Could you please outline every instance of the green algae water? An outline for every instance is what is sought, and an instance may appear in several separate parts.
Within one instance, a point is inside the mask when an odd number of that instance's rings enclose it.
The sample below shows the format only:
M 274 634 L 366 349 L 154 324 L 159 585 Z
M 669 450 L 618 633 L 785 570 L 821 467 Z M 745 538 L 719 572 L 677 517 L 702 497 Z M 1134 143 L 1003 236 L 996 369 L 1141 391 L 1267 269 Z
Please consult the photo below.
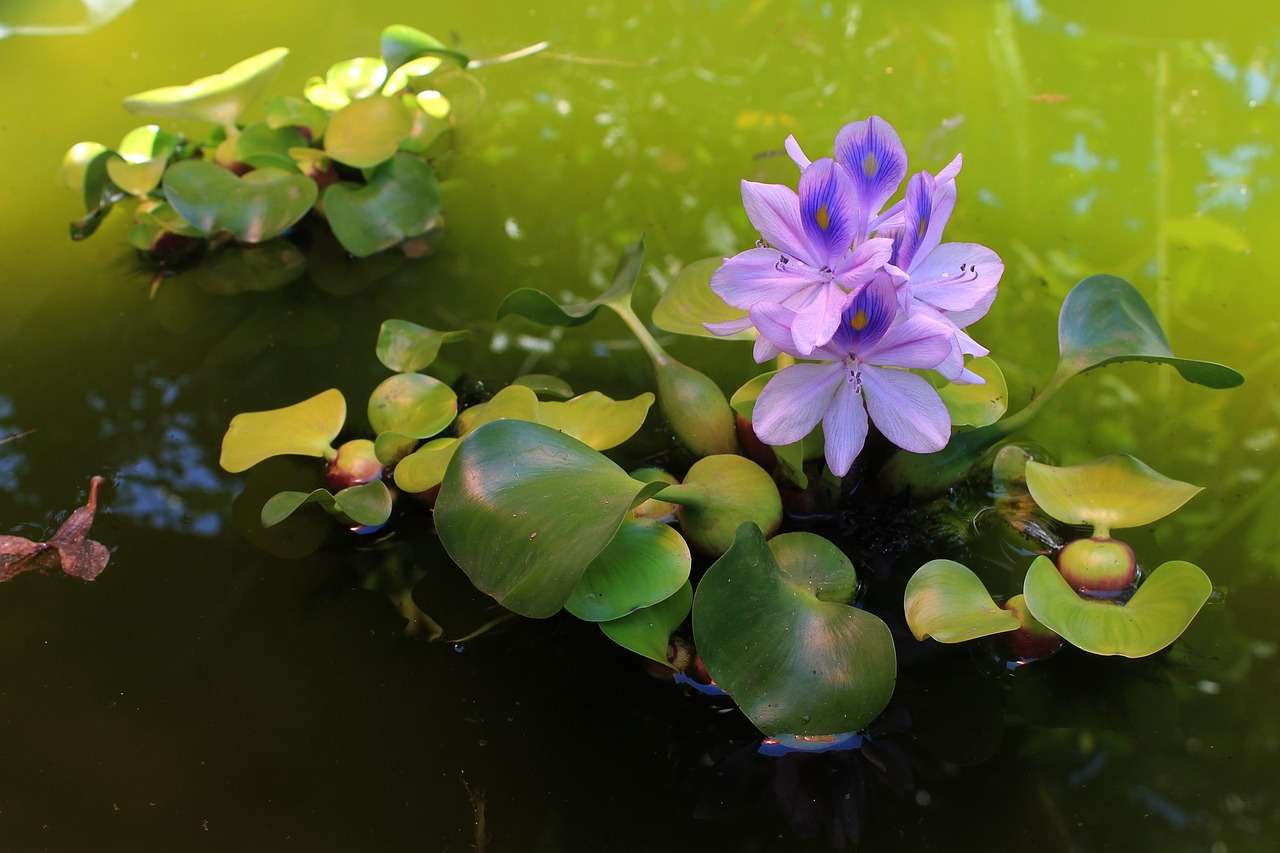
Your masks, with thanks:
M 582 851 L 826 849 L 856 813 L 863 850 L 1275 850 L 1280 832 L 1280 629 L 1277 625 L 1280 492 L 1280 258 L 1277 254 L 1280 24 L 1266 3 L 1233 3 L 1231 15 L 1203 4 L 714 2 L 383 4 L 222 2 L 216 8 L 140 1 L 76 33 L 77 4 L 5 3 L 1 25 L 57 24 L 65 33 L 0 38 L 0 150 L 9 169 L 0 185 L 0 439 L 0 532 L 44 539 L 84 496 L 91 475 L 107 476 L 93 536 L 113 548 L 112 564 L 93 584 L 30 573 L 0 587 L 0 850 L 397 850 Z M 651 390 L 650 367 L 612 317 L 561 332 L 494 314 L 514 287 L 591 296 L 604 288 L 621 248 L 644 235 L 648 259 L 635 300 L 643 316 L 683 264 L 752 246 L 738 181 L 794 182 L 782 142 L 791 133 L 816 158 L 842 125 L 875 113 L 894 123 L 918 171 L 966 157 L 949 238 L 991 246 L 1007 264 L 998 300 L 973 331 L 1005 369 L 1016 408 L 1048 381 L 1056 357 L 1056 313 L 1070 285 L 1096 271 L 1124 276 L 1148 298 L 1178 355 L 1230 363 L 1247 376 L 1244 388 L 1219 393 L 1178 381 L 1167 367 L 1115 365 L 1076 380 L 1025 435 L 1068 464 L 1123 450 L 1206 490 L 1177 514 L 1131 539 L 1148 561 L 1195 560 L 1220 591 L 1169 653 L 1139 662 L 1066 656 L 998 680 L 966 649 L 915 667 L 903 659 L 897 690 L 916 697 L 916 720 L 887 719 L 875 759 L 761 761 L 747 721 L 645 675 L 635 659 L 574 619 L 510 620 L 463 642 L 427 642 L 424 613 L 459 640 L 501 614 L 453 565 L 428 530 L 405 530 L 386 548 L 337 537 L 302 560 L 259 546 L 245 479 L 218 469 L 218 444 L 233 414 L 285 405 L 333 386 L 360 401 L 385 374 L 372 353 L 379 323 L 390 316 L 473 334 L 446 349 L 438 373 L 497 389 L 524 372 L 550 373 L 621 398 Z M 87 138 L 111 144 L 143 121 L 118 107 L 125 95 L 210 74 L 274 45 L 292 51 L 270 93 L 292 93 L 335 60 L 375 52 L 380 29 L 396 21 L 419 27 L 480 60 L 549 40 L 541 54 L 475 69 L 479 89 L 440 168 L 446 227 L 429 258 L 313 259 L 308 277 L 283 291 L 214 298 L 171 278 L 148 300 L 151 272 L 126 244 L 127 215 L 117 211 L 90 241 L 71 244 L 65 226 L 82 211 L 56 175 L 65 148 Z M 753 374 L 748 345 L 670 338 L 671 351 L 732 390 Z M 1022 564 L 993 538 L 989 562 Z M 409 584 L 411 603 L 384 591 Z

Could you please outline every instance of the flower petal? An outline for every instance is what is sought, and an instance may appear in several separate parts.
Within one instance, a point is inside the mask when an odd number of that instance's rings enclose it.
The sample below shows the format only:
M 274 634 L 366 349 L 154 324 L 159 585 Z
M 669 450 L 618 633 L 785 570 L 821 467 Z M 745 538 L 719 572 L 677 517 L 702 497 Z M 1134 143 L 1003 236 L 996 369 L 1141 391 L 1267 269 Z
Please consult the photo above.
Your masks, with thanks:
M 938 246 L 926 257 L 920 258 L 911 273 L 912 290 L 914 299 L 945 312 L 967 311 L 984 302 L 989 307 L 1004 269 L 1004 264 L 997 254 L 989 248 L 973 243 L 946 243 Z
M 802 172 L 807 169 L 811 162 L 808 157 L 804 154 L 798 143 L 793 135 L 789 135 L 784 142 L 784 147 L 787 153 L 799 168 Z
M 782 263 L 783 254 L 773 248 L 758 248 L 745 251 L 728 259 L 712 274 L 710 288 L 730 306 L 745 310 L 761 300 L 781 302 L 822 280 L 817 271 L 799 262 Z
M 954 331 L 949 325 L 931 318 L 924 311 L 918 311 L 890 328 L 877 342 L 858 353 L 860 361 L 874 365 L 922 369 L 932 369 L 946 359 L 951 351 Z
M 756 344 L 759 352 L 760 341 L 764 341 L 781 351 L 798 358 L 806 357 L 796 350 L 792 329 L 797 312 L 776 302 L 762 301 L 750 308 L 750 318 L 761 335 Z
M 822 263 L 811 264 L 808 245 L 800 219 L 799 196 L 789 188 L 781 185 L 750 182 L 743 180 L 741 186 L 744 207 L 751 223 L 769 244 L 791 258 L 797 258 L 816 267 L 822 267 Z
M 828 282 L 814 289 L 809 299 L 797 308 L 791 331 L 795 349 L 802 357 L 808 357 L 819 347 L 831 341 L 840 325 L 848 295 L 836 282 Z
M 954 208 L 956 200 L 956 190 L 954 182 L 939 183 L 927 172 L 921 172 L 910 179 L 907 190 L 904 228 L 898 235 L 899 241 L 894 263 L 909 273 L 914 273 L 914 264 L 925 259 L 939 244 L 943 230 Z
M 877 428 L 894 444 L 910 452 L 929 453 L 943 449 L 949 441 L 951 429 L 950 416 L 937 391 L 923 378 L 907 371 L 862 365 L 862 382 L 868 411 Z
M 855 183 L 862 221 L 869 222 L 898 188 L 907 172 L 907 156 L 899 137 L 891 126 L 877 115 L 847 125 L 838 132 L 835 142 L 835 160 L 849 171 Z
M 852 178 L 847 171 L 827 157 L 814 162 L 802 173 L 799 184 L 799 198 L 800 220 L 811 248 L 813 264 L 825 268 L 833 268 L 848 252 L 855 240 L 860 224 L 865 231 L 865 223 L 859 223 L 859 211 Z
M 889 260 L 892 250 L 892 239 L 876 237 L 865 241 L 860 244 L 834 267 L 835 278 L 846 291 L 853 291 L 872 278 Z
M 835 476 L 845 476 L 864 445 L 868 430 L 867 416 L 859 385 L 850 379 L 842 381 L 822 421 L 824 437 L 824 453 L 828 467 Z
M 786 367 L 774 376 L 761 391 L 754 408 L 752 425 L 757 436 L 765 443 L 776 446 L 790 444 L 805 438 L 822 419 L 848 372 L 843 363 L 830 364 L 797 364 Z
M 703 323 L 702 326 L 708 331 L 716 335 L 727 336 L 752 328 L 754 325 L 749 317 L 712 323 Z

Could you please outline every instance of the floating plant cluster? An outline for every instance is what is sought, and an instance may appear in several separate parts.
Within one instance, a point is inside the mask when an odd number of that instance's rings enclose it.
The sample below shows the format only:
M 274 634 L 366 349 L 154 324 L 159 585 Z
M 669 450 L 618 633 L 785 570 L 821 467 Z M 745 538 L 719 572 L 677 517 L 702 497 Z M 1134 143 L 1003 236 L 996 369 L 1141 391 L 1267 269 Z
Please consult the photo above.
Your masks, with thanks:
M 133 129 L 113 149 L 97 142 L 79 142 L 66 153 L 61 170 L 65 185 L 83 196 L 86 214 L 71 224 L 71 237 L 78 240 L 90 236 L 118 203 L 134 203 L 128 239 L 138 249 L 167 267 L 223 245 L 276 247 L 289 256 L 295 250 L 282 239 L 310 213 L 323 219 L 346 252 L 361 258 L 399 245 L 408 254 L 423 253 L 427 234 L 440 224 L 440 194 L 432 159 L 448 148 L 454 107 L 450 95 L 473 96 L 477 83 L 464 71 L 469 59 L 414 28 L 396 24 L 382 31 L 380 57 L 359 57 L 336 63 L 322 76 L 309 79 L 300 96 L 277 96 L 264 103 L 262 119 L 243 124 L 242 116 L 279 70 L 289 51 L 273 48 L 190 84 L 149 90 L 123 99 L 124 108 L 133 113 L 213 125 L 199 141 L 151 124 Z
M 905 149 L 889 124 L 873 116 L 840 130 L 831 157 L 810 161 L 791 137 L 785 145 L 800 171 L 798 188 L 743 182 L 743 204 L 762 239 L 740 255 L 690 264 L 663 293 L 652 322 L 667 332 L 754 341 L 754 361 L 775 363 L 728 398 L 710 378 L 669 356 L 630 306 L 643 261 L 642 243 L 625 249 L 611 285 L 595 300 L 566 304 L 532 288 L 513 291 L 498 310 L 546 325 L 579 326 L 607 307 L 626 322 L 653 363 L 655 393 L 617 402 L 594 392 L 577 396 L 555 377 L 527 376 L 461 412 L 454 391 L 426 373 L 441 345 L 466 333 L 438 332 L 401 320 L 385 323 L 376 346 L 381 362 L 396 373 L 372 391 L 367 408 L 373 435 L 333 446 L 346 421 L 346 402 L 336 389 L 283 409 L 237 415 L 223 439 L 222 466 L 236 473 L 278 454 L 323 458 L 326 488 L 276 493 L 261 510 L 262 524 L 275 525 L 307 503 L 318 503 L 351 529 L 366 532 L 396 519 L 398 494 L 407 519 L 425 503 L 445 550 L 476 586 L 515 614 L 542 619 L 565 610 L 672 674 L 723 690 L 765 736 L 771 749 L 827 748 L 872 724 L 894 694 L 898 652 L 889 622 L 906 622 L 919 641 L 954 642 L 999 634 L 1016 664 L 1046 658 L 1065 643 L 1094 654 L 1138 657 L 1156 653 L 1179 637 L 1211 592 L 1208 576 L 1192 564 L 1173 560 L 1148 573 L 1113 530 L 1152 524 L 1198 492 L 1123 454 L 1064 469 L 1038 461 L 1008 438 L 1038 414 L 1067 381 L 1092 369 L 1129 360 L 1170 364 L 1192 383 L 1226 389 L 1243 381 L 1230 367 L 1175 357 L 1146 302 L 1130 284 L 1107 274 L 1085 278 L 1064 299 L 1059 322 L 1059 362 L 1053 377 L 1023 410 L 1007 416 L 1004 376 L 966 329 L 987 312 L 995 298 L 1004 263 L 984 245 L 941 241 L 955 202 L 959 156 L 939 172 L 908 175 Z M 1030 512 L 1075 533 L 1048 540 L 1026 571 L 1021 594 L 1000 602 L 939 543 L 929 562 L 894 554 L 890 574 L 906 593 L 895 613 L 866 605 L 875 580 L 840 546 L 840 517 L 890 507 L 927 519 L 939 497 L 977 482 L 1014 523 Z M 676 470 L 624 470 L 603 453 L 636 434 L 655 402 L 691 462 Z M 905 197 L 890 204 L 905 178 Z

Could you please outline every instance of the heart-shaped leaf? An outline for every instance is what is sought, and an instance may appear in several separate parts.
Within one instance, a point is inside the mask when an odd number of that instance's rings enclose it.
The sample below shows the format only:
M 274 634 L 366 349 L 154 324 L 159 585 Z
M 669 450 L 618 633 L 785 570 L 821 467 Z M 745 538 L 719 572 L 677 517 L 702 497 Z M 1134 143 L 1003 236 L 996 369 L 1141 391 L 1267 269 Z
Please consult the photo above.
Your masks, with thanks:
M 231 473 L 239 473 L 268 458 L 279 455 L 296 455 L 331 458 L 337 454 L 331 445 L 345 423 L 346 413 L 345 399 L 337 389 L 330 389 L 297 404 L 279 409 L 238 414 L 233 418 L 223 439 L 220 461 L 221 468 Z
M 977 575 L 961 564 L 950 560 L 938 559 L 924 564 L 912 575 L 905 589 L 904 608 L 908 625 L 916 639 L 921 641 L 931 636 L 941 643 L 956 643 L 1017 629 L 1020 624 L 1017 618 L 996 604 Z
M 158 186 L 169 160 L 178 144 L 179 138 L 153 125 L 149 125 L 133 129 L 125 136 L 114 155 L 106 161 L 107 173 L 114 184 L 131 195 L 142 198 Z
M 280 235 L 297 223 L 314 205 L 317 197 L 316 184 L 306 176 L 275 168 L 256 169 L 241 177 L 214 163 L 200 160 L 186 160 L 174 164 L 165 171 L 163 185 L 165 197 L 179 214 L 194 227 L 210 235 L 226 230 L 243 242 L 259 243 Z
M 457 397 L 449 386 L 434 377 L 416 373 L 396 374 L 380 383 L 370 396 L 367 412 L 370 424 L 376 433 L 393 432 L 421 439 L 436 435 L 452 422 L 457 413 Z
M 889 626 L 873 615 L 850 605 L 857 587 L 857 575 L 849 559 L 827 540 L 809 533 L 786 533 L 767 543 L 755 524 L 742 524 L 732 546 L 708 571 L 697 587 L 693 609 L 695 643 L 710 675 L 764 734 L 824 735 L 862 730 L 883 710 L 893 692 L 896 675 L 896 656 Z
M 1239 386 L 1244 380 L 1239 373 L 1221 364 L 1174 357 L 1164 333 L 1147 303 L 1136 289 L 1123 279 L 1109 275 L 1093 275 L 1082 280 L 1068 294 L 1061 309 L 1059 322 L 1060 372 L 1074 374 L 1110 364 L 1128 361 L 1143 361 L 1172 364 L 1188 381 L 1218 389 Z
M 616 619 L 667 599 L 688 582 L 691 560 L 688 546 L 679 534 L 661 522 L 635 518 L 626 520 L 606 547 L 591 562 L 563 606 L 573 615 L 586 621 L 603 622 Z
M 1172 513 L 1201 491 L 1201 487 L 1168 478 L 1128 454 L 1116 454 L 1074 466 L 1056 467 L 1028 460 L 1025 469 L 1026 484 L 1037 505 L 1051 516 L 1065 523 L 1094 526 L 1097 536 L 1106 537 L 1112 529 L 1143 527 Z
M 464 340 L 468 335 L 468 331 L 437 331 L 405 320 L 393 319 L 383 322 L 380 328 L 376 348 L 377 357 L 384 366 L 396 372 L 409 373 L 421 370 L 434 362 L 443 344 Z
M 1212 592 L 1212 583 L 1203 571 L 1189 561 L 1166 562 L 1150 574 L 1127 603 L 1119 605 L 1112 600 L 1083 598 L 1073 590 L 1048 558 L 1040 556 L 1032 563 L 1024 583 L 1024 595 L 1030 611 L 1037 619 L 1077 647 L 1097 655 L 1118 655 L 1130 658 L 1144 657 L 1165 648 L 1182 634 Z
M 221 73 L 198 79 L 187 85 L 159 88 L 124 98 L 123 107 L 130 112 L 180 119 L 206 120 L 231 128 L 240 114 L 262 91 L 277 71 L 288 53 L 286 48 L 274 48 L 237 63 Z
M 307 139 L 297 128 L 290 126 L 274 128 L 265 121 L 249 125 L 236 137 L 232 150 L 234 159 L 255 168 L 272 167 L 289 172 L 301 172 L 290 152 L 292 148 L 306 148 Z
M 455 453 L 459 443 L 458 439 L 449 437 L 436 439 L 427 442 L 413 452 L 396 463 L 393 476 L 395 484 L 402 490 L 411 494 L 425 492 L 441 484 L 449 462 Z
M 446 551 L 478 587 L 515 612 L 538 619 L 555 614 L 568 599 L 589 565 L 608 545 L 634 506 L 663 486 L 637 482 L 607 458 L 577 440 L 545 426 L 521 421 L 501 420 L 479 427 L 463 441 L 448 466 L 435 509 L 436 526 Z
M 961 384 L 950 383 L 939 389 L 939 395 L 949 411 L 952 425 L 983 426 L 997 422 L 1006 412 L 1008 404 L 1007 386 L 1004 375 L 995 361 L 987 357 L 980 357 L 969 362 L 966 367 L 986 380 L 985 384 Z
M 690 613 L 693 597 L 692 585 L 687 581 L 675 594 L 659 603 L 636 611 L 620 618 L 600 623 L 601 630 L 612 640 L 628 650 L 666 666 L 671 667 L 668 652 L 671 634 L 683 623 Z
M 67 150 L 60 167 L 60 175 L 65 186 L 74 192 L 81 193 L 85 189 L 87 169 L 101 155 L 109 150 L 101 143 L 86 141 L 77 143 Z
M 710 278 L 723 263 L 723 258 L 713 257 L 693 262 L 682 269 L 671 282 L 655 306 L 652 317 L 654 325 L 668 332 L 703 337 L 733 340 L 754 340 L 757 336 L 755 329 L 749 329 L 727 336 L 713 335 L 702 324 L 737 320 L 747 317 L 747 312 L 727 305 L 710 287 Z
M 366 186 L 362 187 L 349 183 L 334 184 L 325 191 L 323 203 L 333 233 L 347 250 L 358 257 L 366 257 L 428 231 L 440 213 L 440 193 L 436 176 L 430 165 L 409 154 L 400 153 L 374 169 Z
M 395 154 L 401 142 L 412 130 L 412 117 L 399 99 L 377 96 L 353 101 L 331 116 L 324 137 L 324 151 L 335 160 L 356 168 L 369 168 L 385 162 Z
M 734 455 L 717 455 L 702 458 L 689 469 L 682 484 L 667 487 L 659 494 L 660 499 L 679 505 L 678 516 L 683 534 L 695 548 L 704 553 L 717 557 L 725 553 L 735 541 L 741 524 L 751 522 L 763 531 L 766 538 L 778 531 L 782 518 L 781 498 L 773 478 L 758 465 L 745 457 Z

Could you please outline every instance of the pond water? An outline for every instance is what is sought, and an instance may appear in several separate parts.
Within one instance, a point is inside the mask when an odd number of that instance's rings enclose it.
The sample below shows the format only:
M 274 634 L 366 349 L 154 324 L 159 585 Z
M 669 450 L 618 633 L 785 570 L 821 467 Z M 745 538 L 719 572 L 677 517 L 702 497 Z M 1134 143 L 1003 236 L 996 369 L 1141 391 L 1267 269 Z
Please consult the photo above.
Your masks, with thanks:
M 91 475 L 108 477 L 93 537 L 113 548 L 111 566 L 92 584 L 30 573 L 0 587 L 0 844 L 7 850 L 471 850 L 479 802 L 490 851 L 826 850 L 832 815 L 863 805 L 862 849 L 1266 851 L 1280 838 L 1280 585 L 1275 556 L 1280 540 L 1280 319 L 1276 140 L 1280 138 L 1280 24 L 1269 4 L 1126 3 L 1004 2 L 603 2 L 424 4 L 226 1 L 206 7 L 141 0 L 84 32 L 0 39 L 0 145 L 9 168 L 0 190 L 4 311 L 0 313 L 0 438 L 0 489 L 0 532 L 44 538 L 84 496 Z M 864 760 L 779 763 L 750 759 L 751 725 L 644 674 L 633 657 L 574 619 L 508 621 L 461 645 L 416 637 L 371 578 L 414 579 L 413 601 L 455 639 L 496 616 L 425 529 L 403 529 L 390 547 L 334 538 L 305 560 L 276 556 L 247 539 L 254 508 L 232 503 L 246 482 L 217 468 L 218 444 L 233 414 L 285 405 L 332 386 L 358 401 L 386 374 L 372 352 L 379 322 L 392 316 L 473 335 L 448 348 L 435 373 L 501 387 L 522 372 L 554 373 L 621 398 L 650 388 L 648 363 L 612 317 L 559 334 L 494 311 L 515 286 L 589 295 L 602 289 L 623 246 L 644 234 L 649 258 L 636 300 L 643 316 L 678 268 L 703 256 L 735 254 L 756 240 L 740 206 L 738 180 L 794 181 L 781 141 L 791 132 L 816 157 L 846 121 L 884 115 L 900 131 L 916 170 L 966 155 L 948 238 L 990 245 L 1007 263 L 999 300 L 973 333 L 994 351 L 1019 406 L 1053 371 L 1057 309 L 1070 285 L 1094 271 L 1127 277 L 1151 301 L 1178 355 L 1227 362 L 1247 376 L 1243 389 L 1213 392 L 1146 364 L 1111 367 L 1076 380 L 1025 435 L 1068 464 L 1123 450 L 1207 491 L 1133 542 L 1149 560 L 1195 560 L 1222 592 L 1170 653 L 1135 663 L 1063 655 L 1030 679 L 993 681 L 965 651 L 901 673 L 899 685 L 936 719 L 886 739 L 880 768 Z M 335 60 L 375 52 L 380 29 L 396 21 L 416 26 L 483 58 L 549 39 L 544 54 L 476 70 L 485 98 L 459 125 L 455 151 L 441 162 L 447 230 L 428 259 L 313 262 L 311 277 L 281 292 L 218 299 L 171 280 L 149 301 L 150 274 L 125 242 L 126 216 L 117 212 L 91 241 L 70 244 L 65 225 L 81 211 L 56 178 L 63 151 L 82 138 L 112 143 L 139 122 L 118 107 L 122 96 L 212 73 L 272 45 L 292 50 L 271 91 L 292 93 Z M 747 345 L 670 338 L 671 350 L 732 390 L 754 373 Z M 4 3 L 1 23 L 70 25 L 93 16 L 73 4 Z

